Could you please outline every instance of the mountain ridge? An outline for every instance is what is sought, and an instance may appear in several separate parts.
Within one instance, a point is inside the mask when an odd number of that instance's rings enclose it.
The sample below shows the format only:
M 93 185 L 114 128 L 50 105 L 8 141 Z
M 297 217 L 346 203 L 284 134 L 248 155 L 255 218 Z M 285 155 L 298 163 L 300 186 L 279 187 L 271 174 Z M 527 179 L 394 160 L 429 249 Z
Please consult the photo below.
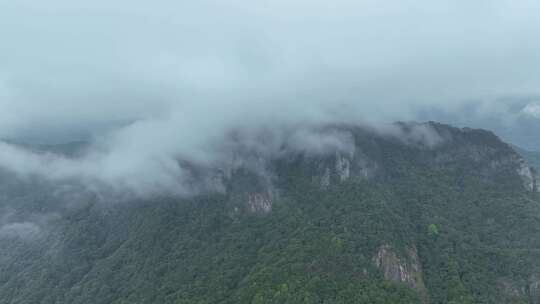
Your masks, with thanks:
M 24 189 L 1 201 L 3 211 L 11 209 L 11 215 L 3 218 L 0 228 L 0 242 L 12 245 L 0 247 L 0 303 L 539 303 L 540 296 L 540 199 L 536 173 L 514 149 L 489 131 L 457 128 L 430 122 L 426 123 L 399 123 L 388 129 L 376 130 L 350 126 L 333 126 L 316 131 L 325 134 L 348 133 L 341 138 L 351 142 L 325 146 L 316 153 L 300 149 L 291 142 L 266 158 L 251 153 L 239 163 L 200 173 L 195 181 L 211 179 L 212 191 L 184 198 L 164 196 L 110 204 L 93 197 L 55 196 L 45 188 L 41 194 Z M 18 235 L 12 233 L 18 224 L 36 225 L 37 232 Z M 42 210 L 47 202 L 54 202 L 58 207 L 46 212 Z

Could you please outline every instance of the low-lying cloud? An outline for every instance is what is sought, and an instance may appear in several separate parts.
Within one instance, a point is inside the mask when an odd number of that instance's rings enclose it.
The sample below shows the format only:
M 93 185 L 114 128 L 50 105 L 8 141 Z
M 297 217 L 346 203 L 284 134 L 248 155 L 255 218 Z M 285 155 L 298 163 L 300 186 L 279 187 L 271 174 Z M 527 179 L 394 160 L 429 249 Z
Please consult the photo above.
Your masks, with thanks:
M 160 194 L 172 194 L 189 195 L 205 190 L 216 190 L 216 185 L 193 185 L 194 182 L 204 183 L 204 179 L 213 179 L 219 171 L 227 176 L 232 171 L 241 167 L 247 167 L 264 174 L 264 165 L 260 160 L 269 160 L 295 153 L 306 153 L 312 155 L 320 155 L 339 151 L 352 154 L 355 148 L 352 136 L 349 132 L 332 129 L 322 130 L 308 127 L 282 128 L 243 130 L 224 130 L 231 132 L 216 133 L 214 137 L 203 137 L 187 142 L 182 147 L 177 141 L 182 142 L 176 133 L 168 133 L 171 125 L 165 124 L 161 130 L 152 128 L 152 133 L 146 134 L 136 126 L 127 127 L 94 143 L 81 155 L 75 158 L 60 154 L 30 151 L 12 144 L 0 142 L 0 167 L 8 170 L 23 180 L 29 180 L 34 177 L 44 178 L 61 183 L 75 182 L 84 185 L 84 190 L 103 192 L 111 191 L 116 194 L 120 192 L 141 196 Z M 148 142 L 132 139 L 127 133 L 143 136 Z M 159 137 L 163 140 L 163 144 L 153 144 L 152 140 Z M 153 131 L 160 136 L 153 136 Z
M 12 241 L 15 239 L 27 241 L 31 241 L 44 236 L 47 232 L 47 226 L 48 222 L 56 218 L 58 214 L 47 213 L 49 214 L 38 214 L 28 213 L 22 218 L 16 215 L 17 212 L 9 207 L 2 206 L 0 210 L 0 241 Z
M 18 238 L 27 240 L 28 239 L 32 239 L 38 236 L 41 232 L 40 227 L 33 223 L 29 222 L 21 222 L 17 223 L 13 223 L 0 226 L 0 239 L 5 238 Z

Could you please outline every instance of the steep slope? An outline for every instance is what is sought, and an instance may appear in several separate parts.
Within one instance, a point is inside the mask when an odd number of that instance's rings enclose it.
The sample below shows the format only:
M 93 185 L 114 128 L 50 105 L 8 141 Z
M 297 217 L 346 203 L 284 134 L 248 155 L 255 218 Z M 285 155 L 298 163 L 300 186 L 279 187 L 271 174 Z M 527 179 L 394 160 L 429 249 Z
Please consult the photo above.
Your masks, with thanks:
M 17 185 L 6 171 L 3 175 L 3 210 L 10 210 L 0 229 L 0 303 L 540 303 L 540 200 L 537 175 L 512 148 L 487 131 L 455 128 L 435 123 L 421 124 L 397 124 L 385 132 L 350 126 L 324 127 L 317 132 L 346 132 L 351 143 L 318 153 L 284 148 L 284 152 L 268 158 L 257 157 L 245 158 L 243 165 L 214 173 L 220 185 L 215 192 L 189 198 L 161 197 L 152 199 L 117 203 L 104 202 L 89 195 L 78 196 L 54 194 L 49 190 L 55 186 L 39 182 L 38 193 L 23 187 L 8 192 Z
M 537 171 L 540 167 L 540 152 L 536 151 L 531 151 L 527 150 L 517 147 L 514 146 L 513 149 L 525 158 Z

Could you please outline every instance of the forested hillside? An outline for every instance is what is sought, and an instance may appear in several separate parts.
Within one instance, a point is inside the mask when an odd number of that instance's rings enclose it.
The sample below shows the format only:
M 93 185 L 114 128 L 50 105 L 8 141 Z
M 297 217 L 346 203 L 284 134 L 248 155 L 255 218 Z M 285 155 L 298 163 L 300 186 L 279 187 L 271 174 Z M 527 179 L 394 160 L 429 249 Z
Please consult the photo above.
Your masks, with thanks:
M 304 151 L 287 152 L 271 158 L 252 157 L 245 165 L 217 175 L 222 189 L 187 197 L 167 196 L 112 201 L 85 190 L 74 193 L 81 185 L 61 186 L 38 178 L 20 179 L 8 171 L 1 171 L 0 284 L 0 303 L 231 303 L 518 303 L 540 303 L 540 206 L 539 183 L 535 172 L 513 149 L 488 131 L 456 128 L 435 123 L 421 124 L 396 124 L 397 134 L 350 126 L 332 126 L 325 129 L 348 133 L 352 144 L 319 153 Z

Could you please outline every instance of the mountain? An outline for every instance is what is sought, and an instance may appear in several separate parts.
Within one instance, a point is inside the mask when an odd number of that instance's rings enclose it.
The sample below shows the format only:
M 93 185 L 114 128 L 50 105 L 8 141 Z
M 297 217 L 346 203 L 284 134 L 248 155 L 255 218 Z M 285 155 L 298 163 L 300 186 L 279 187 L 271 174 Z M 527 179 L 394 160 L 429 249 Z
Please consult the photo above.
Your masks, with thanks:
M 527 162 L 537 170 L 539 170 L 540 168 L 540 152 L 536 151 L 531 151 L 523 149 L 519 147 L 513 146 L 514 150 L 524 157 L 523 158 L 527 160 Z
M 346 134 L 344 143 L 328 146 L 318 151 L 282 147 L 280 153 L 266 154 L 255 151 L 240 151 L 238 165 L 201 171 L 201 182 L 209 183 L 206 191 L 187 197 L 166 195 L 112 202 L 97 195 L 34 178 L 21 180 L 8 171 L 0 172 L 1 209 L 0 234 L 0 303 L 340 303 L 540 303 L 540 180 L 535 171 L 514 149 L 489 131 L 429 123 L 398 123 L 385 130 L 345 125 L 320 128 L 316 132 L 327 135 Z

